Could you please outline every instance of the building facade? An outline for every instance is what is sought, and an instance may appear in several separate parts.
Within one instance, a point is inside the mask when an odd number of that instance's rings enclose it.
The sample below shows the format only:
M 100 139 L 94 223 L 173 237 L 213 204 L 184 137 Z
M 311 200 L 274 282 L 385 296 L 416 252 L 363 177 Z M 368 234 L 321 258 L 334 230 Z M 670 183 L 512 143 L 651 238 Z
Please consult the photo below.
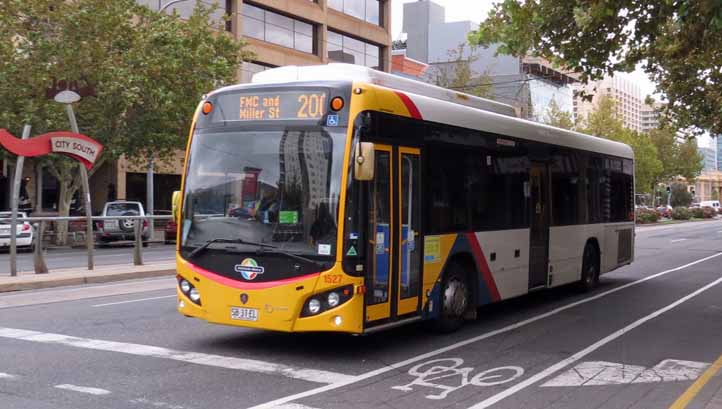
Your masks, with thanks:
M 640 115 L 640 128 L 642 132 L 648 132 L 658 127 L 660 121 L 661 109 L 663 108 L 662 104 L 654 102 L 656 103 L 650 105 L 646 103 L 643 103 L 641 108 Z
M 504 55 L 496 55 L 497 46 L 493 45 L 487 48 L 472 49 L 467 43 L 467 35 L 479 26 L 471 21 L 446 22 L 444 7 L 430 0 L 421 0 L 404 4 L 403 13 L 403 31 L 406 35 L 406 57 L 431 65 L 427 71 L 427 81 L 436 82 L 434 76 L 441 70 L 446 70 L 458 61 L 465 61 L 474 75 L 482 78 L 489 86 L 489 98 L 514 106 L 521 117 L 541 122 L 552 99 L 562 110 L 572 113 L 573 91 L 568 85 L 577 81 L 574 75 L 554 67 L 551 63 L 540 58 L 525 57 L 521 58 Z M 480 84 L 467 84 L 471 86 Z
M 254 53 L 254 60 L 243 63 L 238 73 L 239 83 L 249 82 L 254 73 L 274 67 L 288 65 L 313 65 L 337 62 L 359 64 L 386 71 L 391 69 L 390 0 L 218 0 L 219 7 L 214 16 L 226 32 L 238 39 L 245 38 L 248 50 Z M 177 156 L 163 163 L 155 162 L 150 170 L 147 161 L 122 158 L 117 161 L 103 163 L 94 170 L 90 180 L 93 212 L 98 212 L 106 201 L 118 199 L 139 200 L 148 208 L 148 176 L 152 175 L 153 209 L 170 210 L 172 192 L 180 187 L 184 153 L 179 151 Z M 53 213 L 57 211 L 58 183 L 46 170 L 36 168 L 33 160 L 27 160 L 23 174 L 23 190 L 37 213 Z M 8 209 L 12 167 L 1 163 L 2 175 L 0 179 L 0 206 Z M 176 3 L 164 9 L 169 13 L 177 13 L 182 17 L 191 16 L 197 1 L 207 5 L 213 4 L 213 0 L 189 0 Z M 140 4 L 159 11 L 171 0 L 135 0 Z M 226 22 L 225 15 L 230 17 Z M 80 201 L 76 200 L 79 209 Z
M 703 171 L 713 171 L 718 170 L 716 156 L 716 152 L 714 148 L 704 147 L 698 147 L 698 152 L 703 158 Z
M 634 131 L 643 132 L 646 128 L 642 126 L 643 108 L 644 103 L 640 87 L 623 75 L 618 75 L 613 77 L 609 77 L 602 80 L 591 82 L 585 85 L 577 85 L 575 88 L 576 94 L 574 98 L 574 116 L 575 120 L 584 120 L 590 113 L 594 111 L 602 98 L 609 97 L 615 101 L 618 116 L 622 121 L 625 127 Z M 582 94 L 593 96 L 590 100 L 584 99 Z M 652 114 L 645 114 L 647 118 L 651 118 Z M 646 121 L 651 124 L 654 121 Z

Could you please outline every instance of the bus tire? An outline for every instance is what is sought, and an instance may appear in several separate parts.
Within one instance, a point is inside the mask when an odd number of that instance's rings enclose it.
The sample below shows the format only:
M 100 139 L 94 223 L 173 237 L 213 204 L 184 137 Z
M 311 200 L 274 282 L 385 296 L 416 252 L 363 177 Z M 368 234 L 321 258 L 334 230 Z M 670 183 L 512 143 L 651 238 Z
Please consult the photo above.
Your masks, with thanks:
M 591 243 L 587 243 L 584 249 L 582 264 L 581 280 L 579 284 L 580 289 L 584 292 L 590 291 L 596 288 L 599 282 L 600 270 L 599 254 L 596 247 Z
M 471 292 L 468 284 L 467 273 L 462 264 L 454 262 L 447 269 L 443 277 L 441 284 L 441 310 L 438 318 L 434 319 L 431 324 L 432 329 L 438 332 L 449 333 L 458 330 L 464 323 L 465 316 L 471 305 Z

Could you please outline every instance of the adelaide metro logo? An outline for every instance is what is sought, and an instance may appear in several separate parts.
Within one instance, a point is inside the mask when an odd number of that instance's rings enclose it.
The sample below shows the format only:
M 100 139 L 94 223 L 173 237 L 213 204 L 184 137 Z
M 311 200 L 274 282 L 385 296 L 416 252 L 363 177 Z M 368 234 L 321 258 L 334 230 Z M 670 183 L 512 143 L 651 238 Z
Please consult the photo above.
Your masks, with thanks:
M 264 274 L 264 269 L 262 266 L 258 266 L 257 262 L 251 258 L 245 258 L 241 263 L 234 266 L 234 271 L 241 273 L 244 279 L 249 281 L 253 280 L 260 274 Z

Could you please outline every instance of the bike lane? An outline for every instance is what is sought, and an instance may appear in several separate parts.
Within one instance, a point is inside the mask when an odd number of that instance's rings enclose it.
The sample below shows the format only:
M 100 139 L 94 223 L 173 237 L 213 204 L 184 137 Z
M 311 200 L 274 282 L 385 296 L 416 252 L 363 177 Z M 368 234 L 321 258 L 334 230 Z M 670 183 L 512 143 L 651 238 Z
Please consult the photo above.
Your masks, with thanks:
M 596 344 L 601 340 L 607 340 L 571 363 L 587 362 L 586 356 L 634 330 L 644 334 L 647 323 L 670 312 L 707 292 L 721 295 L 719 259 L 715 257 L 686 268 L 670 273 L 547 317 L 541 320 L 431 356 L 426 359 L 401 366 L 392 365 L 394 369 L 339 388 L 327 388 L 316 393 L 311 392 L 290 401 L 310 408 L 332 408 L 350 405 L 357 408 L 398 407 L 430 408 L 451 407 L 465 408 L 487 402 L 479 407 L 515 407 L 541 408 L 549 405 L 551 401 L 536 399 L 538 383 L 534 378 L 572 356 Z M 493 402 L 488 401 L 519 385 L 523 386 L 518 390 Z M 700 357 L 682 357 L 673 357 L 683 361 L 703 362 Z M 524 395 L 526 400 L 507 405 L 506 401 Z M 566 365 L 544 377 L 540 381 L 568 369 Z M 576 400 L 569 407 L 589 407 L 586 403 Z M 618 352 L 615 359 L 608 362 L 625 362 L 625 357 Z M 639 363 L 651 367 L 667 358 L 661 358 L 656 363 Z M 562 390 L 556 391 L 549 389 L 548 394 L 565 394 Z M 256 408 L 274 407 L 273 402 Z M 705 291 L 684 299 L 706 287 Z M 650 341 L 643 335 L 644 342 Z

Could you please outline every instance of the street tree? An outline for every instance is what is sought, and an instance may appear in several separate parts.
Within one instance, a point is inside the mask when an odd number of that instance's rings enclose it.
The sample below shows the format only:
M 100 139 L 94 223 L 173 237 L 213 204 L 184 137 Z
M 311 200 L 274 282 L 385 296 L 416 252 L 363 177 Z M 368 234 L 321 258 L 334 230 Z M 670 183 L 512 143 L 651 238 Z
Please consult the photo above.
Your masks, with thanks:
M 636 132 L 626 128 L 617 113 L 615 102 L 611 97 L 603 96 L 598 102 L 594 111 L 584 118 L 579 126 L 581 132 L 627 144 L 633 149 L 635 157 L 635 188 L 638 193 L 651 193 L 663 166 L 658 156 L 657 150 L 648 134 Z
M 552 99 L 546 111 L 543 119 L 546 124 L 560 128 L 570 130 L 574 129 L 575 125 L 571 114 L 567 111 L 562 110 L 554 99 Z
M 656 147 L 659 160 L 662 164 L 662 170 L 658 175 L 654 186 L 667 183 L 679 176 L 683 177 L 690 183 L 694 183 L 694 180 L 699 174 L 703 168 L 703 157 L 698 153 L 696 140 L 692 139 L 687 139 L 681 140 L 676 131 L 668 127 L 664 126 L 656 129 L 652 129 L 649 133 L 652 144 Z
M 431 80 L 435 85 L 484 98 L 492 98 L 492 84 L 490 76 L 486 72 L 482 73 L 478 73 L 473 70 L 472 65 L 478 58 L 476 47 L 469 47 L 464 44 L 460 44 L 457 48 L 449 50 L 447 62 L 436 63 L 431 66 L 429 70 Z
M 93 89 L 94 95 L 85 97 L 75 106 L 80 131 L 102 143 L 106 148 L 91 174 L 105 161 L 125 156 L 131 161 L 144 162 L 150 157 L 164 161 L 184 146 L 193 112 L 203 94 L 221 85 L 231 83 L 247 53 L 243 43 L 226 34 L 216 9 L 198 4 L 189 19 L 163 14 L 139 5 L 133 0 L 80 0 L 68 1 L 46 0 L 2 0 L 0 19 L 0 116 L 0 128 L 7 128 L 18 136 L 24 123 L 32 124 L 34 134 L 70 128 L 63 107 L 46 96 L 46 90 L 57 80 L 81 83 Z M 65 157 L 51 155 L 39 161 L 59 182 L 58 212 L 62 216 L 68 215 L 71 200 L 80 187 L 78 163 Z
M 583 82 L 599 79 L 617 72 L 630 72 L 639 64 L 657 85 L 657 91 L 663 93 L 669 102 L 667 106 L 674 121 L 681 127 L 695 126 L 700 129 L 708 129 L 715 133 L 722 133 L 722 59 L 718 45 L 722 43 L 722 2 L 717 0 L 678 1 L 621 0 L 617 1 L 555 0 L 524 1 L 513 0 L 501 0 L 494 5 L 487 18 L 469 37 L 470 44 L 485 46 L 499 44 L 499 53 L 517 56 L 542 56 L 579 74 Z
M 690 206 L 693 200 L 693 196 L 688 189 L 687 184 L 683 183 L 676 182 L 671 184 L 671 192 L 670 203 L 672 207 L 686 207 Z

